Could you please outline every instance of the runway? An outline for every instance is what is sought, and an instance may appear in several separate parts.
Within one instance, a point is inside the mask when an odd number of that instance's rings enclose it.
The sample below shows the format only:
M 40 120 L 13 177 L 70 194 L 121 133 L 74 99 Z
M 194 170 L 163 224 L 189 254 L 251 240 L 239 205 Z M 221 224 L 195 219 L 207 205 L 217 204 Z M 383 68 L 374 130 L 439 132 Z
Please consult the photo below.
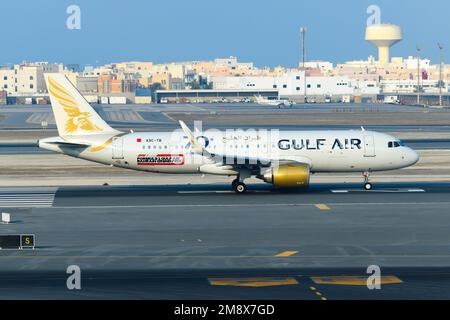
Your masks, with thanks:
M 311 189 L 286 192 L 275 191 L 264 185 L 253 185 L 247 195 L 236 195 L 229 191 L 229 185 L 203 185 L 145 186 L 37 188 L 0 188 L 0 209 L 12 214 L 13 224 L 0 225 L 0 234 L 35 234 L 37 248 L 33 251 L 0 251 L 0 298 L 44 298 L 48 297 L 75 298 L 233 299 L 238 298 L 271 299 L 336 299 L 425 298 L 444 299 L 450 296 L 450 240 L 448 236 L 450 183 L 385 183 L 376 185 L 376 190 L 369 192 L 361 191 L 358 184 L 316 184 Z M 79 265 L 83 271 L 84 288 L 77 293 L 65 289 L 66 267 L 73 264 Z M 368 265 L 380 265 L 385 282 L 381 290 L 369 291 L 365 285 Z M 7 205 L 9 200 L 20 201 L 21 197 L 28 197 L 20 209 L 17 204 Z M 47 201 L 42 205 L 42 195 Z

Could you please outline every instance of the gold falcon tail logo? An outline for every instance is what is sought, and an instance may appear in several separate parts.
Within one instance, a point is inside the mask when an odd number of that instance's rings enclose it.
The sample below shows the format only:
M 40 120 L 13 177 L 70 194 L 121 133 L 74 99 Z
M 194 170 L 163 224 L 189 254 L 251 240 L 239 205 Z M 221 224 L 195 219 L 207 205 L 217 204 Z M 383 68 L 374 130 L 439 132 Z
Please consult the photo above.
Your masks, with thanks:
M 50 93 L 59 103 L 63 108 L 65 112 L 69 119 L 66 121 L 65 128 L 65 133 L 73 133 L 81 129 L 88 132 L 100 132 L 104 129 L 98 126 L 97 126 L 90 120 L 91 114 L 88 112 L 81 112 L 75 99 L 71 94 L 60 85 L 54 81 L 50 76 L 48 79 L 49 85 L 48 89 Z

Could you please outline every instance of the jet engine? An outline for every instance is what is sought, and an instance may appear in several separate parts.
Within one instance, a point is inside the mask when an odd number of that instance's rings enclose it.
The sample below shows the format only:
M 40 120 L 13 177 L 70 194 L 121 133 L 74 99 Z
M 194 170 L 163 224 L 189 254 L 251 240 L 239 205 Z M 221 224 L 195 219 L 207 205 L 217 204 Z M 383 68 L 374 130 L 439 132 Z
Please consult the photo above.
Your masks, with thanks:
M 262 176 L 263 181 L 273 184 L 274 187 L 279 188 L 305 188 L 309 186 L 310 178 L 310 166 L 307 164 L 282 164 L 278 166 L 272 168 L 265 172 Z

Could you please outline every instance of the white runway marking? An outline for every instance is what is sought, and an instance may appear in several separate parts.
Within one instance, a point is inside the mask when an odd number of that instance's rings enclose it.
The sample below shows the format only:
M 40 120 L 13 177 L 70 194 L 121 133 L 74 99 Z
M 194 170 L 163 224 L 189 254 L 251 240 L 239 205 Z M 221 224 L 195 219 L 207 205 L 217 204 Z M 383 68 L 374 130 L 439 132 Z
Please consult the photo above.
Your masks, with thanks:
M 214 191 L 179 191 L 176 193 L 181 194 L 206 194 L 217 193 Z
M 234 194 L 235 192 L 231 190 L 227 190 L 217 191 L 207 190 L 209 191 L 177 191 L 178 194 Z M 270 191 L 268 190 L 259 190 L 255 191 L 250 191 L 247 193 L 270 193 Z
M 55 192 L 48 193 L 42 192 L 44 193 L 30 192 L 26 192 L 24 193 L 0 193 L 0 208 L 24 208 L 41 207 L 39 208 L 48 207 L 52 207 L 54 200 L 55 196 Z
M 382 190 L 384 189 L 376 190 L 371 190 L 369 191 L 356 189 L 354 190 L 331 190 L 332 193 L 422 193 L 427 192 L 423 189 L 404 189 L 388 190 L 389 189 Z

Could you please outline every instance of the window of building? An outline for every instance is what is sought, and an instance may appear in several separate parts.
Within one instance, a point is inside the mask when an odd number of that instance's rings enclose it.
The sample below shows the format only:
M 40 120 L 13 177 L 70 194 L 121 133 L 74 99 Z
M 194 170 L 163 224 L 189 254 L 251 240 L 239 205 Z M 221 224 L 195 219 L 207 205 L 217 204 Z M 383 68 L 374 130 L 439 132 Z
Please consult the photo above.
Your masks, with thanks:
M 285 84 L 284 83 L 283 88 L 287 88 L 287 85 Z
M 29 79 L 32 80 L 33 80 L 33 76 L 30 76 Z
M 8 79 L 7 76 L 4 76 L 3 80 L 7 80 Z
M 273 88 L 276 89 L 277 89 L 277 85 L 273 85 Z
M 8 85 L 6 84 L 4 84 L 4 88 L 7 89 L 8 87 Z
M 300 76 L 296 76 L 296 80 L 300 80 Z
M 30 89 L 33 89 L 34 87 L 34 85 L 32 84 L 30 84 Z

